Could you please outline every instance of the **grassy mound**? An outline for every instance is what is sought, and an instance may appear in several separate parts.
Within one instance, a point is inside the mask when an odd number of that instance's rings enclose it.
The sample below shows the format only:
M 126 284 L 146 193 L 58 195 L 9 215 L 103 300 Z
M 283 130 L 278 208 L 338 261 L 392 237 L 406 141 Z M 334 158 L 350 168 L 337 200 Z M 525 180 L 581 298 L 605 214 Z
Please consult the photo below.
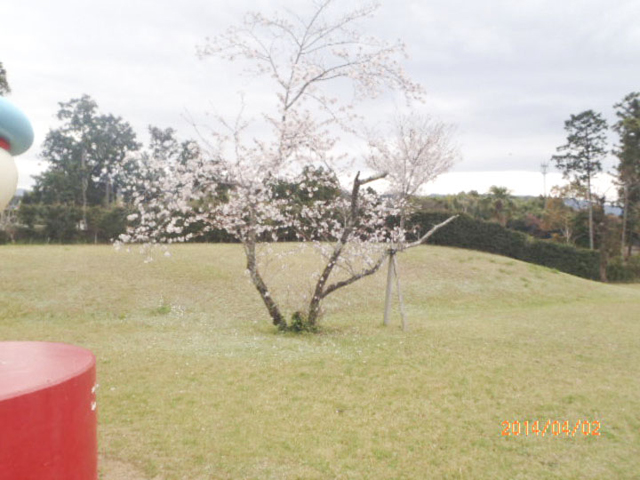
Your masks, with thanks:
M 443 247 L 420 247 L 400 256 L 399 263 L 411 331 L 401 332 L 396 311 L 393 328 L 381 328 L 385 275 L 381 273 L 339 293 L 327 306 L 321 335 L 276 334 L 256 293 L 245 276 L 241 248 L 236 245 L 185 245 L 172 249 L 172 256 L 145 265 L 138 254 L 117 253 L 111 247 L 0 247 L 0 340 L 45 340 L 69 342 L 90 348 L 98 357 L 101 478 L 213 479 L 462 478 L 634 478 L 640 470 L 640 382 L 640 287 L 596 283 L 503 257 Z M 600 436 L 534 435 L 502 436 L 502 421 L 554 422 L 600 421 Z M 315 260 L 308 254 L 302 261 L 291 258 L 287 269 L 275 262 L 266 268 L 288 310 L 295 311 L 297 294 L 306 288 L 307 269 Z

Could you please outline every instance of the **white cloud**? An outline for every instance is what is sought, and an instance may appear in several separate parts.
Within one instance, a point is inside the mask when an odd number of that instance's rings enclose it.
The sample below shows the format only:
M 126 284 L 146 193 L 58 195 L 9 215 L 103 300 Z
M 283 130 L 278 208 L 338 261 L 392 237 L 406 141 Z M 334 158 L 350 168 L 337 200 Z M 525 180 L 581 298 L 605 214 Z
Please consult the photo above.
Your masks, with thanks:
M 390 40 L 401 38 L 408 44 L 407 70 L 428 89 L 428 103 L 422 108 L 441 117 L 444 121 L 457 124 L 465 160 L 447 178 L 455 178 L 438 186 L 458 191 L 457 182 L 480 191 L 497 172 L 518 170 L 529 171 L 530 181 L 519 180 L 522 175 L 504 174 L 501 182 L 517 193 L 528 193 L 542 161 L 546 161 L 564 141 L 563 122 L 571 114 L 592 108 L 613 121 L 612 105 L 639 88 L 640 68 L 640 3 L 635 0 L 489 0 L 478 2 L 471 0 L 387 0 L 369 30 Z M 280 5 L 295 9 L 304 3 L 299 0 L 260 1 L 186 0 L 179 3 L 166 0 L 57 0 L 25 0 L 4 3 L 3 17 L 9 19 L 0 30 L 0 60 L 6 66 L 13 91 L 12 99 L 30 116 L 36 130 L 36 146 L 17 161 L 23 186 L 31 183 L 30 178 L 38 169 L 38 152 L 47 131 L 55 125 L 56 104 L 87 93 L 95 99 L 103 111 L 122 116 L 144 138 L 147 125 L 172 126 L 185 136 L 196 136 L 184 114 L 189 111 L 198 121 L 209 122 L 204 113 L 213 109 L 233 116 L 239 109 L 237 90 L 253 91 L 257 84 L 249 79 L 238 79 L 239 67 L 212 61 L 202 62 L 195 57 L 195 46 L 241 19 L 243 12 L 249 9 L 272 11 Z M 382 123 L 395 109 L 394 101 L 366 110 L 369 121 Z M 250 100 L 253 104 L 268 105 L 270 93 L 261 88 Z

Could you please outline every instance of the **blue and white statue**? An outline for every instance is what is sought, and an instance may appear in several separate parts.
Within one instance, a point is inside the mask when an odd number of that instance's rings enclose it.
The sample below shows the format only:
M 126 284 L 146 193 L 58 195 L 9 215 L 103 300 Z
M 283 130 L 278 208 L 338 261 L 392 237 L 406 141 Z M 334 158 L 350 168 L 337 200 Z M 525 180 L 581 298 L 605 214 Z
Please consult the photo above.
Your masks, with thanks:
M 4 98 L 0 96 L 0 211 L 2 211 L 14 196 L 17 187 L 18 179 L 18 172 L 13 157 L 21 154 L 28 150 L 32 144 L 34 139 L 34 133 L 30 122 L 21 110 Z

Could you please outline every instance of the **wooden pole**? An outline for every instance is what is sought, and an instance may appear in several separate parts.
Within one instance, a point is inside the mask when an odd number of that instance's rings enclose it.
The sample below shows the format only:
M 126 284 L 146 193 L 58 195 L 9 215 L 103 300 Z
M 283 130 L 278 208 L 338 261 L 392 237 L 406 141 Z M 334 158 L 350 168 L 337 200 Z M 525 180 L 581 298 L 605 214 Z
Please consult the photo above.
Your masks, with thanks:
M 388 262 L 389 260 L 387 279 L 383 324 L 385 326 L 389 325 L 390 321 L 392 287 L 393 283 L 393 277 L 395 276 L 402 320 L 402 327 L 405 332 L 408 328 L 408 325 L 404 308 L 404 304 L 401 289 L 396 256 L 399 251 L 403 251 L 423 244 L 438 230 L 454 220 L 459 216 L 455 215 L 450 217 L 441 223 L 433 226 L 430 230 L 416 241 L 408 244 L 403 244 L 398 247 L 388 249 Z M 382 265 L 385 258 L 381 256 L 379 262 L 375 268 Z
M 407 331 L 408 327 L 408 323 L 407 323 L 402 294 L 398 269 L 397 262 L 395 255 L 391 258 L 392 260 L 394 273 L 396 280 L 396 285 L 397 291 L 400 307 L 402 326 L 403 331 Z
M 387 281 L 385 299 L 385 303 L 383 325 L 388 327 L 391 307 L 391 299 L 393 280 L 394 271 L 394 267 L 395 251 L 391 250 L 388 257 L 388 263 L 389 261 L 388 270 Z

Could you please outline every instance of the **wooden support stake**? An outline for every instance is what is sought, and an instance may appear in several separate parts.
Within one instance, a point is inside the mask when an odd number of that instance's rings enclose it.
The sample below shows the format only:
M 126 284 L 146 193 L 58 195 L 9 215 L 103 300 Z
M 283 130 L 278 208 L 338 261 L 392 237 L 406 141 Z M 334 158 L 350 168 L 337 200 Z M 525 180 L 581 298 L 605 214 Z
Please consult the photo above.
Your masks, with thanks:
M 394 263 L 395 253 L 393 252 L 389 254 L 388 261 L 389 262 L 388 269 L 387 282 L 385 298 L 385 303 L 383 325 L 388 327 L 391 307 L 391 298 L 393 281 L 394 269 Z
M 402 323 L 402 327 L 403 331 L 407 331 L 408 327 L 408 323 L 407 323 L 402 294 L 398 269 L 397 262 L 395 255 L 394 254 L 391 258 L 393 265 L 394 273 L 396 280 L 396 285 L 399 302 L 400 306 L 400 310 Z

